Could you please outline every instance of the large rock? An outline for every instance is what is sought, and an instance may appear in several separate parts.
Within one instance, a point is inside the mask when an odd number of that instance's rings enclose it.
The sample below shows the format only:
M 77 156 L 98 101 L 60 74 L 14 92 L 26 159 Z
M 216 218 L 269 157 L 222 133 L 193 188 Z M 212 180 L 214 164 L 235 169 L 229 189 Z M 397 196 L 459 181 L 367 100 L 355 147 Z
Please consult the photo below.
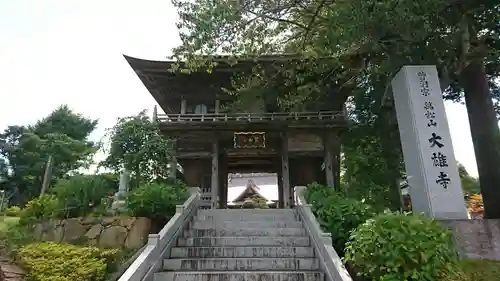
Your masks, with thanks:
M 118 219 L 118 225 L 125 227 L 128 229 L 130 229 L 136 220 L 136 218 L 134 217 L 122 217 Z
M 79 218 L 73 218 L 65 220 L 64 227 L 64 235 L 62 241 L 62 242 L 71 243 L 76 243 L 81 242 L 81 241 L 89 226 L 83 225 L 80 220 Z
M 99 224 L 95 224 L 86 232 L 85 237 L 90 240 L 95 239 L 97 239 L 100 235 L 103 229 L 103 226 Z
M 147 242 L 150 226 L 151 228 L 151 221 L 146 218 L 139 217 L 135 219 L 134 223 L 131 226 L 127 238 L 125 242 L 124 247 L 128 249 L 137 249 L 143 246 Z
M 36 240 L 43 241 L 51 241 L 59 243 L 84 243 L 95 246 L 119 248 L 136 249 L 140 248 L 147 242 L 147 238 L 151 227 L 151 221 L 146 218 L 124 217 L 89 217 L 87 218 L 74 218 L 63 220 L 54 220 L 35 224 L 32 228 Z
M 63 240 L 64 234 L 64 229 L 62 225 L 60 220 L 54 220 L 46 223 L 45 224 L 46 229 L 45 230 L 41 238 L 42 241 L 51 241 L 59 243 Z
M 61 242 L 62 238 L 63 238 L 64 230 L 62 226 L 62 221 L 58 220 L 53 220 L 40 223 L 33 225 L 33 234 L 35 239 L 41 241 L 46 241 Z
M 128 233 L 127 229 L 125 227 L 119 226 L 112 226 L 105 228 L 102 232 L 98 242 L 98 246 L 104 248 L 120 248 L 123 246 Z

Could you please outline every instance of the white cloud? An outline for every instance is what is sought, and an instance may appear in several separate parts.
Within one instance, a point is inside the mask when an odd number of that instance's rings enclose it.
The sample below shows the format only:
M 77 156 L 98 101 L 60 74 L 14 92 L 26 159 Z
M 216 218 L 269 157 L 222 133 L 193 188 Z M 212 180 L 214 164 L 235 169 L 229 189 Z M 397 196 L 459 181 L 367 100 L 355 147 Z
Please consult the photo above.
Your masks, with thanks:
M 2 67 L 0 71 L 0 129 L 12 124 L 29 124 L 46 115 L 58 105 L 67 104 L 76 111 L 100 120 L 99 127 L 93 135 L 94 140 L 100 140 L 106 128 L 111 127 L 118 117 L 135 114 L 145 108 L 152 109 L 155 101 L 123 58 L 122 54 L 151 59 L 164 59 L 179 42 L 175 22 L 177 16 L 169 1 L 161 0 L 138 1 L 134 0 L 78 1 L 56 0 L 18 0 L 16 1 L 1 1 L 0 6 L 0 62 Z M 457 160 L 464 164 L 472 175 L 477 175 L 477 171 L 466 114 L 463 106 L 454 104 L 446 104 Z

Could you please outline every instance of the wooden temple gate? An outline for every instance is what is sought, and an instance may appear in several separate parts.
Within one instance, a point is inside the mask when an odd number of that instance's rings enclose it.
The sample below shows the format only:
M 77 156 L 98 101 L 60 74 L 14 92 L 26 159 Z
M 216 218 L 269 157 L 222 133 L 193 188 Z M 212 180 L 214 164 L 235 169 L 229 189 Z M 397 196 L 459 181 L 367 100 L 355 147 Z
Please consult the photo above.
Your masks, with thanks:
M 175 139 L 175 159 L 173 167 L 179 163 L 183 168 L 185 181 L 188 185 L 201 187 L 206 208 L 227 208 L 228 173 L 252 173 L 261 172 L 278 174 L 279 208 L 289 208 L 293 201 L 293 187 L 316 182 L 335 187 L 340 186 L 340 134 L 346 123 L 342 102 L 332 104 L 315 111 L 308 110 L 303 112 L 276 112 L 267 108 L 254 109 L 251 113 L 236 113 L 222 112 L 223 106 L 232 101 L 233 97 L 223 94 L 222 87 L 227 87 L 232 73 L 238 70 L 238 66 L 219 66 L 210 74 L 203 72 L 187 74 L 172 73 L 168 70 L 172 62 L 159 62 L 125 57 L 166 114 L 158 114 L 155 106 L 153 117 L 166 137 Z

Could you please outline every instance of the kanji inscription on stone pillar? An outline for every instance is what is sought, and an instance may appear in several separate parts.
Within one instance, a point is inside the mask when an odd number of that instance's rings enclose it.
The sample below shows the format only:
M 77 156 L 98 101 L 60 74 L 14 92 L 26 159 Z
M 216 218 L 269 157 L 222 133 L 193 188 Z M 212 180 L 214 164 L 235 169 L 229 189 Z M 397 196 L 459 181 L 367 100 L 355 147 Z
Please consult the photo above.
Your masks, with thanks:
M 401 141 L 403 150 L 413 211 L 417 213 L 423 213 L 429 217 L 439 219 L 464 219 L 468 218 L 456 160 L 454 153 L 437 71 L 435 66 L 404 66 L 394 78 L 392 82 L 392 87 L 396 109 Z

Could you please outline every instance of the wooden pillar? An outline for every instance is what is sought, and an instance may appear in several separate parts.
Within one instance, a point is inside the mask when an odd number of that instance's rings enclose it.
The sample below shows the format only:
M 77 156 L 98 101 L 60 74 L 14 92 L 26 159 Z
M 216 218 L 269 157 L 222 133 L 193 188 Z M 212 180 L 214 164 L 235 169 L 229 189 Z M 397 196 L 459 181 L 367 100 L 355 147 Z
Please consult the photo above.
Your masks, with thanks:
M 220 100 L 216 99 L 218 100 L 215 100 L 215 114 L 219 114 L 220 112 Z
M 176 141 L 178 140 L 173 140 L 172 151 L 172 155 L 170 163 L 170 169 L 169 174 L 172 179 L 176 179 L 177 173 L 177 160 L 176 156 L 177 152 L 177 146 Z
M 322 185 L 326 185 L 326 174 L 323 169 L 324 157 L 315 157 L 314 160 L 315 179 L 314 181 Z
M 220 155 L 219 158 L 219 187 L 220 185 L 219 192 L 219 200 L 220 208 L 224 209 L 227 208 L 228 185 L 227 162 L 227 156 L 225 155 Z
M 283 175 L 281 165 L 281 157 L 278 162 L 279 164 L 277 175 L 278 193 L 278 208 L 283 208 L 284 206 L 283 201 L 284 203 L 283 190 Z
M 330 132 L 325 135 L 324 140 L 325 157 L 324 161 L 325 165 L 326 181 L 327 186 L 337 189 L 340 189 L 340 140 L 338 134 L 335 132 Z
M 218 140 L 216 139 L 215 138 L 212 147 L 212 160 L 211 189 L 211 208 L 214 209 L 219 208 L 218 203 L 219 175 L 219 147 Z
M 333 149 L 331 134 L 327 133 L 324 137 L 323 141 L 325 153 L 324 152 L 325 157 L 324 161 L 325 165 L 326 181 L 327 186 L 333 188 L 335 188 L 333 168 L 333 153 L 332 149 Z
M 290 196 L 291 198 L 290 189 L 291 191 L 290 182 L 289 166 L 288 147 L 288 138 L 286 132 L 281 134 L 282 147 L 281 152 L 281 165 L 282 177 L 283 199 L 283 208 L 290 208 L 291 204 L 291 203 Z
M 340 136 L 338 132 L 335 132 L 334 136 L 333 147 L 333 163 L 334 181 L 334 185 L 339 191 L 341 187 L 340 185 L 341 179 L 340 171 L 341 167 L 341 160 L 340 156 L 341 152 L 341 143 Z
M 158 114 L 158 112 L 157 105 L 154 105 L 152 118 L 152 122 L 155 123 L 157 122 Z
M 183 114 L 186 114 L 187 106 L 187 101 L 184 99 L 182 99 L 181 102 L 181 112 L 179 113 Z

